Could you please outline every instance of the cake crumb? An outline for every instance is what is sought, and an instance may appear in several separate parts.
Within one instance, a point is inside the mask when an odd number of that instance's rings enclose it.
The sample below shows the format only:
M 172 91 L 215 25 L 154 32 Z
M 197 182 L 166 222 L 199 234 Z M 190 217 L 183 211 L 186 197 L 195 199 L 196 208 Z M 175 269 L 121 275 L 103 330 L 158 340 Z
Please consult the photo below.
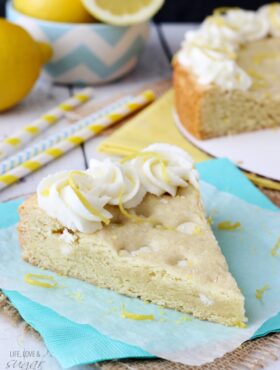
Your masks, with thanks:
M 225 221 L 223 221 L 217 224 L 217 228 L 220 230 L 233 231 L 241 228 L 241 223 L 237 221 L 238 222 Z
M 261 300 L 262 300 L 263 296 L 266 291 L 270 289 L 269 285 L 267 284 L 265 284 L 262 288 L 256 289 L 256 295 L 255 293 L 256 299 Z
M 200 301 L 206 306 L 211 306 L 213 303 L 214 302 L 210 299 L 204 294 L 199 294 Z

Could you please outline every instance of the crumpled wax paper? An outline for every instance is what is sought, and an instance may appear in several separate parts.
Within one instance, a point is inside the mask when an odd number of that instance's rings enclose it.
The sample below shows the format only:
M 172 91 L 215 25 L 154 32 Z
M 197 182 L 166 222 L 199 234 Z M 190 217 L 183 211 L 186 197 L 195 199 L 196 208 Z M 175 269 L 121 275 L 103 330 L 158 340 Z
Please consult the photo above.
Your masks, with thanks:
M 243 329 L 225 326 L 195 319 L 187 315 L 151 304 L 147 304 L 138 299 L 129 298 L 108 290 L 102 289 L 78 280 L 62 277 L 50 272 L 41 270 L 22 261 L 15 227 L 0 230 L 0 286 L 4 289 L 17 291 L 35 302 L 48 307 L 74 322 L 91 325 L 101 333 L 117 340 L 137 346 L 156 356 L 191 365 L 200 365 L 213 360 L 229 351 L 233 350 L 243 342 L 251 337 L 266 320 L 278 313 L 280 309 L 280 256 L 273 256 L 271 252 L 280 237 L 280 212 L 271 212 L 245 202 L 230 194 L 221 192 L 209 184 L 203 183 L 201 185 L 204 202 L 207 212 L 213 219 L 213 229 L 229 265 L 230 269 L 245 297 L 246 303 L 246 312 L 249 319 L 247 328 Z M 40 273 L 52 275 L 59 284 L 57 289 L 45 289 L 25 283 L 23 278 L 26 273 Z M 155 315 L 155 321 L 138 321 L 121 318 L 122 306 L 129 312 Z M 241 222 L 241 228 L 231 231 L 218 229 L 216 224 L 222 221 Z M 256 291 L 265 285 L 269 287 L 261 299 L 256 299 Z

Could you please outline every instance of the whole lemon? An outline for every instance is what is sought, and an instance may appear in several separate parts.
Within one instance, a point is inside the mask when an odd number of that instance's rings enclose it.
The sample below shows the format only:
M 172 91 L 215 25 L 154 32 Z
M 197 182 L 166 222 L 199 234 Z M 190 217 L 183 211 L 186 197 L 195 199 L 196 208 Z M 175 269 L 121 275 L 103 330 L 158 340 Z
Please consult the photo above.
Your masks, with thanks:
M 52 52 L 51 47 L 47 44 L 35 42 L 28 32 L 19 26 L 0 18 L 0 111 L 10 108 L 22 100 L 31 90 L 40 73 L 41 66 L 50 59 Z
M 16 9 L 21 12 L 29 16 L 49 21 L 63 22 L 74 23 L 83 23 L 92 22 L 94 19 L 83 6 L 81 0 L 13 0 L 13 4 Z

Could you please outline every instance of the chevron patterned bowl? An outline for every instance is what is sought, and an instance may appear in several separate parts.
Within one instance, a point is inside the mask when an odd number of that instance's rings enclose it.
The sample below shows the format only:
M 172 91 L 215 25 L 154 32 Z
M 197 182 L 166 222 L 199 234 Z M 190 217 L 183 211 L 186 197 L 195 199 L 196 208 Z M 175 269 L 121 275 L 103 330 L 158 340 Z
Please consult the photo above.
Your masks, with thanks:
M 133 69 L 137 63 L 140 55 L 143 50 L 149 34 L 149 22 L 127 27 L 120 27 L 100 23 L 84 24 L 75 24 L 44 21 L 27 16 L 15 10 L 10 1 L 8 2 L 6 11 L 7 17 L 9 20 L 22 26 L 37 40 L 47 42 L 52 45 L 54 52 L 53 58 L 44 68 L 48 75 L 56 82 L 64 84 L 96 84 L 105 83 L 119 78 L 123 76 Z

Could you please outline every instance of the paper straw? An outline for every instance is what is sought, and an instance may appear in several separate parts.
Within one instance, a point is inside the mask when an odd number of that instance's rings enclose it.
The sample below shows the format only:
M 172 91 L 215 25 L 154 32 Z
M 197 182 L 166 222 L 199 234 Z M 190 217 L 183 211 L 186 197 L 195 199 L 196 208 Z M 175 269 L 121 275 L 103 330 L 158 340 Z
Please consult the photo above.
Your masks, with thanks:
M 16 182 L 27 175 L 36 171 L 57 158 L 62 156 L 69 151 L 83 143 L 89 139 L 97 135 L 106 128 L 122 120 L 151 102 L 155 99 L 154 93 L 150 90 L 147 90 L 137 96 L 128 103 L 125 104 L 115 111 L 80 130 L 74 134 L 56 144 L 56 145 L 44 151 L 30 160 L 23 163 L 5 174 L 0 176 L 0 190 L 1 190 Z
M 56 144 L 58 142 L 72 135 L 79 130 L 107 115 L 117 109 L 122 105 L 130 102 L 133 98 L 133 96 L 127 96 L 110 105 L 78 121 L 77 123 L 69 125 L 43 140 L 30 146 L 14 155 L 9 157 L 0 163 L 0 175 L 4 174 L 14 168 L 18 166 L 24 162 L 28 160 Z
M 58 105 L 43 115 L 38 119 L 27 125 L 13 135 L 3 140 L 0 144 L 0 159 L 4 159 L 9 155 L 15 152 L 25 144 L 32 140 L 37 136 L 44 130 L 58 122 L 62 118 L 70 111 L 83 104 L 91 98 L 93 94 L 93 88 L 86 88 Z

